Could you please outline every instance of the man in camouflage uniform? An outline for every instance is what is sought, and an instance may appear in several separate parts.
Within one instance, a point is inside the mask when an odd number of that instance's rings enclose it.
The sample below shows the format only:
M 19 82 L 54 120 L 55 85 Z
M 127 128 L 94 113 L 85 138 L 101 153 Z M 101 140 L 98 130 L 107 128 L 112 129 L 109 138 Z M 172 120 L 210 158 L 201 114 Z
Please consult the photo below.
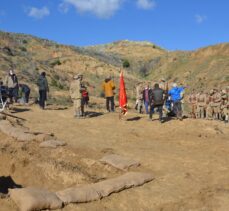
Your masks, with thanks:
M 212 97 L 213 99 L 212 105 L 213 109 L 213 118 L 216 120 L 220 119 L 220 108 L 222 99 L 221 97 L 221 93 L 217 90 L 219 89 L 214 89 L 214 93 Z
M 78 74 L 72 78 L 74 79 L 70 85 L 70 95 L 72 100 L 74 104 L 74 108 L 75 116 L 76 118 L 80 118 L 84 116 L 84 111 L 82 103 L 82 82 L 83 76 L 82 74 Z
M 190 103 L 191 107 L 191 116 L 192 118 L 196 118 L 197 110 L 197 97 L 195 93 L 194 94 L 194 90 L 192 90 L 192 92 L 189 96 L 188 102 Z
M 228 123 L 229 117 L 229 88 L 228 86 L 226 90 L 222 90 L 221 96 L 222 98 L 221 111 L 222 119 L 227 123 Z
M 197 111 L 196 116 L 197 118 L 201 118 L 204 119 L 205 117 L 205 110 L 207 103 L 206 95 L 202 90 L 197 96 Z
M 136 110 L 139 112 L 137 113 L 142 113 L 143 101 L 143 87 L 141 83 L 140 83 L 136 85 Z
M 208 120 L 212 120 L 213 118 L 213 105 L 212 107 L 213 100 L 214 90 L 212 90 L 208 93 L 210 94 L 207 94 L 207 104 L 206 113 L 206 117 Z

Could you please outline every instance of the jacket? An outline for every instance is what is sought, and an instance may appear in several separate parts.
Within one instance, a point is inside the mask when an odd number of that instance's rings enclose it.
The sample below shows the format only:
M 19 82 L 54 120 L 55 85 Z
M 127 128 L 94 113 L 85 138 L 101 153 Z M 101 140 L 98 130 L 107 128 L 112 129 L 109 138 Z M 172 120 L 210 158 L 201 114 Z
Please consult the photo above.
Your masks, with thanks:
M 18 86 L 18 80 L 16 75 L 14 74 L 12 75 L 7 75 L 5 79 L 4 84 L 9 88 L 17 88 Z
M 37 83 L 38 87 L 40 91 L 49 91 L 49 88 L 48 83 L 46 77 L 45 77 L 41 75 L 40 75 L 38 80 Z
M 105 97 L 113 97 L 114 95 L 114 91 L 115 87 L 114 83 L 111 79 L 107 79 L 103 82 L 102 87 L 103 91 L 104 89 Z
M 155 88 L 151 90 L 149 90 L 149 94 L 150 104 L 154 105 L 155 106 L 162 106 L 164 103 L 164 90 L 160 88 Z
M 184 87 L 176 87 L 172 88 L 170 91 L 169 89 L 168 95 L 170 95 L 173 102 L 176 102 L 181 100 L 182 98 L 182 94 L 184 91 Z
M 143 98 L 143 101 L 146 102 L 147 102 L 146 95 L 147 90 L 148 92 L 148 102 L 151 100 L 149 99 L 150 97 L 149 98 L 150 89 L 144 89 L 142 94 Z

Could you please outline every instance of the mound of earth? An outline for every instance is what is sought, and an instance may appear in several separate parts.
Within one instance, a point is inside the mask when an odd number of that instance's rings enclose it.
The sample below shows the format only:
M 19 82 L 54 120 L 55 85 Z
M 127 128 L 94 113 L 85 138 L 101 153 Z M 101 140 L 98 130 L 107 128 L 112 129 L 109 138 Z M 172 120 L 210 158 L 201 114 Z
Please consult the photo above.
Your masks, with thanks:
M 77 120 L 73 116 L 73 108 L 68 108 L 64 110 L 58 110 L 51 107 L 44 111 L 33 105 L 28 111 L 15 113 L 17 116 L 26 119 L 26 121 L 14 122 L 32 131 L 38 131 L 48 134 L 52 133 L 67 145 L 54 148 L 39 148 L 41 141 L 19 142 L 6 134 L 0 133 L 0 177 L 10 177 L 15 186 L 26 187 L 38 187 L 54 192 L 66 189 L 73 186 L 90 184 L 121 176 L 126 172 L 98 161 L 108 154 L 117 154 L 140 162 L 141 166 L 130 168 L 131 171 L 152 173 L 155 179 L 151 182 L 139 187 L 114 194 L 100 201 L 96 201 L 84 204 L 71 204 L 63 208 L 62 211 L 89 210 L 164 210 L 168 211 L 187 210 L 228 210 L 229 184 L 228 156 L 229 150 L 228 145 L 229 127 L 222 122 L 201 120 L 186 119 L 182 121 L 172 120 L 160 125 L 155 114 L 153 121 L 147 121 L 147 115 L 140 115 L 130 111 L 124 119 L 120 121 L 117 113 L 104 114 L 104 109 L 88 110 L 94 114 L 89 118 Z M 16 205 L 8 198 L 0 198 L 1 210 L 8 211 L 17 210 Z

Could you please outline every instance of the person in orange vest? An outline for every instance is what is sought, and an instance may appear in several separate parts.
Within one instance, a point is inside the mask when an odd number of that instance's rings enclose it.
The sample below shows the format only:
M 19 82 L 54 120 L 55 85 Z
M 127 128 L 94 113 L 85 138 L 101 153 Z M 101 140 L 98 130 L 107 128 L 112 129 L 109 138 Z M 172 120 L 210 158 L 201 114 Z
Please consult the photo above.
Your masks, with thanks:
M 114 95 L 115 85 L 113 81 L 112 81 L 110 76 L 106 78 L 102 85 L 102 88 L 104 92 L 106 100 L 106 106 L 107 112 L 114 112 L 115 108 L 114 101 Z

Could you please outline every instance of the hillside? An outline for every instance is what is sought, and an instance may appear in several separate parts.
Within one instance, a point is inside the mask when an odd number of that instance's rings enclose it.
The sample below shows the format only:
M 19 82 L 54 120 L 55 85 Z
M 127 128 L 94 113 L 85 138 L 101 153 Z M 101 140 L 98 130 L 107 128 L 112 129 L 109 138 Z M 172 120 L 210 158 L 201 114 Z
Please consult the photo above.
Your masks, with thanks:
M 124 62 L 128 62 L 129 66 L 125 71 L 126 82 L 130 98 L 134 98 L 133 86 L 140 80 L 157 81 L 162 78 L 172 81 L 182 82 L 191 88 L 208 89 L 215 87 L 225 86 L 229 84 L 229 61 L 228 57 L 229 47 L 229 43 L 221 44 L 200 49 L 196 51 L 175 51 L 171 52 L 161 48 L 153 43 L 145 42 L 137 42 L 125 40 L 103 45 L 93 46 L 81 48 L 74 46 L 66 46 L 47 40 L 28 35 L 2 32 L 0 32 L 0 76 L 3 78 L 11 67 L 15 68 L 21 82 L 29 83 L 35 91 L 36 87 L 34 83 L 37 79 L 39 72 L 46 70 L 53 95 L 66 95 L 70 81 L 73 75 L 79 72 L 83 72 L 91 95 L 97 96 L 101 96 L 101 83 L 108 74 L 113 77 L 117 85 L 119 78 L 119 72 Z
M 82 53 L 74 47 L 61 45 L 51 41 L 34 37 L 29 35 L 19 34 L 0 32 L 0 77 L 4 78 L 10 68 L 14 68 L 20 81 L 28 83 L 35 89 L 35 82 L 37 79 L 40 72 L 45 71 L 47 72 L 48 79 L 51 86 L 52 91 L 51 93 L 58 95 L 67 91 L 69 86 L 69 83 L 74 75 L 80 72 L 84 74 L 86 83 L 89 86 L 91 95 L 100 96 L 101 92 L 101 84 L 105 77 L 110 76 L 115 79 L 116 85 L 118 82 L 120 68 L 104 62 L 90 56 Z M 138 78 L 125 72 L 127 80 L 127 84 L 135 84 Z

